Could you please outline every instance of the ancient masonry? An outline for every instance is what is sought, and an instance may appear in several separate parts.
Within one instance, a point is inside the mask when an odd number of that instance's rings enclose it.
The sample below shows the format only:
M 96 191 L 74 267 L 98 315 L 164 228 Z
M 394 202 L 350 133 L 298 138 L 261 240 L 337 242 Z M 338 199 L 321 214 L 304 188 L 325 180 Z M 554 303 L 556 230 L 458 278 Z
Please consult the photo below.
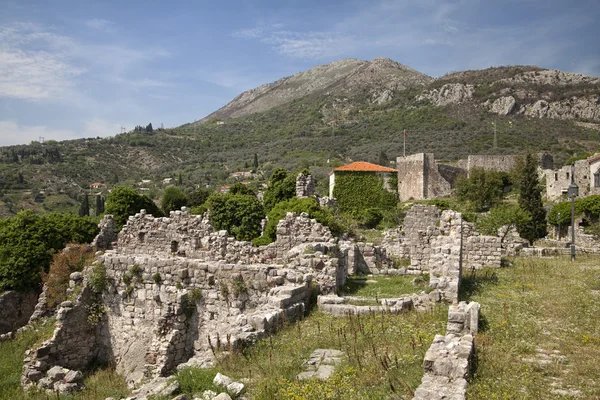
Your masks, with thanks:
M 315 192 L 315 184 L 314 179 L 312 175 L 306 175 L 303 173 L 299 173 L 296 179 L 296 197 L 301 198 L 307 198 L 313 196 Z
M 415 391 L 414 400 L 436 400 L 440 399 L 457 400 L 464 400 L 466 396 L 467 380 L 471 367 L 472 359 L 474 352 L 474 336 L 478 331 L 478 324 L 480 304 L 475 302 L 468 303 L 460 302 L 459 304 L 451 305 L 448 312 L 447 335 L 436 335 L 424 358 L 424 374 L 421 385 Z
M 302 317 L 310 297 L 312 285 L 317 284 L 323 293 L 332 293 L 347 277 L 346 257 L 335 243 L 329 230 L 306 216 L 289 213 L 279 224 L 277 242 L 256 249 L 248 242 L 237 242 L 224 231 L 214 232 L 207 217 L 190 215 L 186 210 L 172 212 L 170 218 L 155 218 L 142 211 L 131 218 L 118 236 L 116 249 L 99 254 L 94 266 L 82 273 L 72 273 L 70 284 L 74 299 L 62 303 L 57 315 L 57 325 L 53 337 L 27 355 L 22 376 L 22 384 L 60 390 L 49 374 L 54 365 L 80 372 L 94 359 L 114 363 L 130 384 L 137 384 L 143 380 L 172 373 L 179 364 L 210 365 L 217 349 L 234 349 L 244 343 L 251 343 L 286 323 Z M 99 265 L 103 265 L 106 276 L 106 289 L 97 294 L 89 283 Z M 104 243 L 113 242 L 108 234 Z M 103 221 L 103 225 L 111 227 L 109 221 Z
M 8 291 L 0 295 L 0 341 L 11 338 L 16 331 L 27 323 L 36 305 L 39 292 L 35 291 L 24 292 Z
M 433 199 L 450 195 L 457 179 L 461 176 L 467 176 L 475 168 L 481 168 L 485 170 L 491 170 L 509 172 L 515 164 L 515 156 L 511 155 L 498 156 L 490 155 L 471 155 L 465 160 L 460 160 L 453 164 L 437 163 L 432 153 L 418 153 L 403 157 L 397 157 L 398 184 L 399 201 Z M 551 155 L 545 154 L 539 154 L 541 168 L 545 170 L 553 168 L 553 160 Z

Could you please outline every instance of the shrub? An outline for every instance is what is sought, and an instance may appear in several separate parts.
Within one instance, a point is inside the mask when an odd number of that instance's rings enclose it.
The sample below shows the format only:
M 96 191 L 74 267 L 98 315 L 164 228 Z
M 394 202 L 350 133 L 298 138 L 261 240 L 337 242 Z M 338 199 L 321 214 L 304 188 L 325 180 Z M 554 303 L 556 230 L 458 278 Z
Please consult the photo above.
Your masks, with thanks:
M 180 210 L 184 206 L 188 205 L 188 198 L 180 188 L 176 187 L 168 187 L 164 192 L 161 204 L 162 211 L 167 215 L 169 215 L 170 211 Z
M 105 213 L 114 215 L 114 221 L 119 231 L 126 222 L 129 216 L 138 213 L 141 209 L 145 209 L 150 214 L 156 217 L 162 216 L 163 214 L 153 201 L 147 196 L 138 194 L 136 190 L 128 187 L 117 187 L 107 196 L 105 208 Z
M 161 275 L 157 272 L 152 276 L 153 281 L 157 284 L 161 284 L 162 280 L 162 279 Z
M 94 292 L 98 293 L 102 293 L 106 289 L 107 285 L 106 270 L 104 264 L 98 263 L 92 267 L 92 270 L 89 278 L 88 279 L 88 285 Z
M 296 193 L 296 186 L 295 177 L 291 176 L 288 176 L 288 171 L 282 168 L 276 168 L 271 175 L 268 186 L 264 193 L 263 200 L 263 204 L 266 212 L 270 212 L 277 204 L 283 201 L 294 198 Z
M 49 269 L 48 273 L 43 273 L 42 278 L 48 289 L 47 306 L 52 308 L 59 304 L 67 299 L 67 290 L 69 286 L 70 274 L 74 272 L 81 272 L 84 268 L 93 258 L 93 253 L 87 245 L 72 245 L 63 251 L 54 255 L 52 262 Z
M 32 288 L 38 288 L 41 281 L 41 273 L 48 270 L 52 259 L 52 254 L 63 249 L 68 242 L 87 243 L 91 242 L 98 231 L 97 222 L 89 217 L 80 217 L 73 215 L 48 214 L 40 217 L 27 209 L 11 218 L 0 220 L 0 290 L 26 290 Z
M 334 235 L 338 235 L 342 229 L 339 223 L 335 220 L 333 215 L 328 209 L 320 207 L 315 198 L 306 198 L 302 199 L 294 197 L 294 198 L 278 203 L 267 215 L 268 221 L 264 232 L 264 236 L 256 239 L 252 242 L 256 245 L 262 245 L 270 243 L 276 240 L 276 232 L 279 221 L 284 218 L 287 212 L 294 212 L 299 215 L 300 213 L 305 212 L 312 218 L 323 225 L 328 226 Z
M 383 214 L 380 209 L 376 208 L 370 208 L 365 210 L 359 215 L 358 220 L 359 226 L 364 228 L 371 229 L 376 228 L 378 224 L 383 220 Z
M 255 196 L 228 193 L 224 194 L 215 193 L 208 198 L 207 205 L 210 211 L 210 218 L 213 225 L 216 230 L 226 230 L 238 240 L 251 240 L 259 236 L 261 232 L 261 228 L 260 223 L 264 216 L 264 211 L 262 205 Z

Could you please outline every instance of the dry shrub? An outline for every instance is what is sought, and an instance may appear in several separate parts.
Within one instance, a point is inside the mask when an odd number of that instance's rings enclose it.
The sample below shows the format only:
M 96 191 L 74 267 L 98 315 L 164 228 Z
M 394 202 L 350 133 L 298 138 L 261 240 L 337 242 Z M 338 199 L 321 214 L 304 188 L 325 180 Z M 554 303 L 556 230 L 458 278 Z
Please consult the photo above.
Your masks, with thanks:
M 84 267 L 93 261 L 94 254 L 94 250 L 87 245 L 69 244 L 64 250 L 54 255 L 50 268 L 48 273 L 43 273 L 43 281 L 48 289 L 47 303 L 48 307 L 52 308 L 59 304 L 67 299 L 67 288 L 69 287 L 70 273 L 83 271 Z

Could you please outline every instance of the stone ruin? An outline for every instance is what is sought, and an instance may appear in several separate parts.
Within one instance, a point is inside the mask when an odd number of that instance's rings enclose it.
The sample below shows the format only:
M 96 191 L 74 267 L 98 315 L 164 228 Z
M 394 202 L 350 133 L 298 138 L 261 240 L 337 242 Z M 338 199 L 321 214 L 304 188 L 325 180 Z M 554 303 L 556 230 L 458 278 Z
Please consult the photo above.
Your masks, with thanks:
M 298 173 L 296 180 L 296 197 L 301 198 L 307 198 L 312 197 L 315 193 L 315 184 L 313 176 L 310 174 L 306 175 L 303 173 Z
M 216 349 L 232 350 L 254 342 L 288 322 L 302 318 L 310 300 L 312 287 L 316 286 L 324 293 L 330 293 L 345 282 L 347 274 L 346 257 L 334 241 L 329 229 L 303 215 L 288 214 L 277 226 L 277 240 L 268 246 L 254 247 L 248 242 L 237 241 L 224 231 L 214 232 L 207 216 L 195 216 L 184 210 L 171 212 L 170 218 L 155 218 L 142 211 L 131 218 L 119 234 L 115 248 L 98 255 L 95 264 L 82 273 L 72 273 L 70 285 L 74 300 L 63 302 L 58 310 L 56 328 L 53 337 L 27 354 L 21 382 L 26 386 L 35 385 L 52 390 L 59 390 L 49 374 L 54 365 L 80 372 L 93 360 L 113 363 L 130 384 L 138 384 L 143 381 L 173 373 L 179 365 L 211 366 Z M 105 267 L 106 289 L 97 294 L 89 283 L 100 263 Z M 74 386 L 60 387 L 70 391 Z
M 311 300 L 311 288 L 319 289 L 318 305 L 321 310 L 339 315 L 371 312 L 373 308 L 343 304 L 335 294 L 350 273 L 364 273 L 376 268 L 381 273 L 391 272 L 412 274 L 430 273 L 430 292 L 381 301 L 381 309 L 388 312 L 427 309 L 435 302 L 444 301 L 462 309 L 457 300 L 463 265 L 499 265 L 501 246 L 491 238 L 476 235 L 458 212 L 440 210 L 431 206 L 414 206 L 407 215 L 401 236 L 388 238 L 382 246 L 335 241 L 328 229 L 307 216 L 290 213 L 277 225 L 277 241 L 266 246 L 254 247 L 251 243 L 236 240 L 224 231 L 214 232 L 207 215 L 192 215 L 184 208 L 164 218 L 156 218 L 142 211 L 130 217 L 115 243 L 109 216 L 101 224 L 103 229 L 94 243 L 103 243 L 109 250 L 98 253 L 95 263 L 84 272 L 72 274 L 70 284 L 71 300 L 63 302 L 58 310 L 56 327 L 53 337 L 28 353 L 24 363 L 22 384 L 60 391 L 76 390 L 81 383 L 75 379 L 65 386 L 64 375 L 75 376 L 93 361 L 113 363 L 131 386 L 170 374 L 184 366 L 211 366 L 217 349 L 234 350 L 253 343 L 289 322 L 302 318 Z M 449 316 L 449 332 L 456 336 L 437 338 L 430 350 L 433 358 L 439 346 L 457 347 L 460 359 L 470 337 L 451 331 L 450 324 L 461 319 Z M 98 266 L 104 266 L 107 287 L 98 294 L 90 283 Z M 410 266 L 403 269 L 391 268 L 389 256 L 411 258 Z M 425 390 L 440 372 L 427 367 L 423 383 Z M 449 361 L 457 368 L 462 368 L 462 362 Z

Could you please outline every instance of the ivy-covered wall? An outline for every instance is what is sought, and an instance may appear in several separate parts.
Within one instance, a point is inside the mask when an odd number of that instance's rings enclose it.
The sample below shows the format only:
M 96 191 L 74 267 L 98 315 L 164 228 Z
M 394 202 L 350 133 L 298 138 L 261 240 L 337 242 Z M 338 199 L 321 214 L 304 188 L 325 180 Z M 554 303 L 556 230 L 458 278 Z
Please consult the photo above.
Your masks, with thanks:
M 366 210 L 370 208 L 388 209 L 394 207 L 397 202 L 397 194 L 389 191 L 384 188 L 384 184 L 382 176 L 372 172 L 335 171 L 335 186 L 333 190 L 333 195 L 337 200 L 339 210 L 344 213 L 348 213 L 356 217 L 360 215 Z

